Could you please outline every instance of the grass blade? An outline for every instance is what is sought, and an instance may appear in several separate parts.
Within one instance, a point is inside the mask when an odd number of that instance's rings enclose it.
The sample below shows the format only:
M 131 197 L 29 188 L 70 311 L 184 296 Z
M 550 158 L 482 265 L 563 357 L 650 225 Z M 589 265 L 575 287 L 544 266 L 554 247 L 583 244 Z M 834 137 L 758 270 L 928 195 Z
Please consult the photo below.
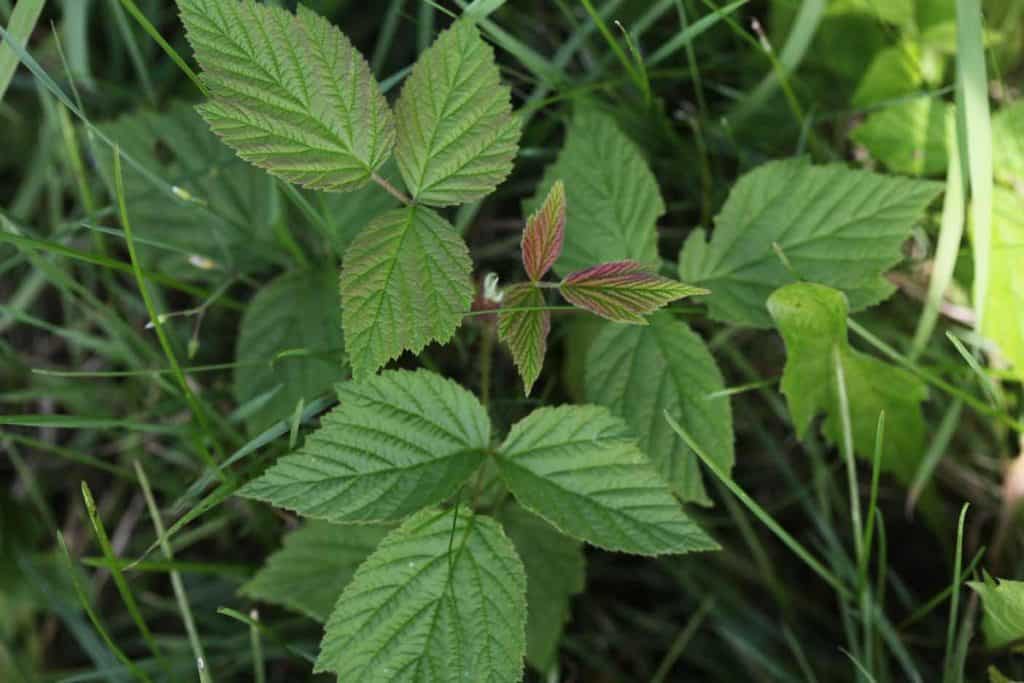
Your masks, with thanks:
M 14 8 L 7 30 L 8 35 L 21 44 L 25 44 L 35 27 L 46 0 L 19 0 Z M 0 101 L 2 101 L 18 64 L 20 60 L 18 55 L 9 44 L 6 35 L 4 41 L 0 46 Z

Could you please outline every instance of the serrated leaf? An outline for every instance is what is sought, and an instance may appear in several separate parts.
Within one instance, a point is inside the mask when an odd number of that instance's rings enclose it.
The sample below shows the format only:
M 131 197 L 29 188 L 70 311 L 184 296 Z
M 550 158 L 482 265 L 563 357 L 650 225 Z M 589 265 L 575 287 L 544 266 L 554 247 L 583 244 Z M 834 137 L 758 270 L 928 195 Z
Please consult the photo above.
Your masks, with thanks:
M 310 517 L 337 522 L 366 522 L 398 519 L 450 496 L 481 463 L 482 451 L 489 446 L 490 424 L 486 412 L 474 396 L 454 382 L 423 370 L 419 371 L 388 371 L 363 382 L 349 382 L 339 387 L 339 405 L 325 415 L 318 430 L 310 435 L 298 450 L 279 459 L 269 470 L 239 490 L 239 495 L 268 502 Z
M 550 331 L 550 311 L 501 311 L 499 313 L 498 331 L 500 340 L 508 345 L 519 374 L 523 381 L 525 394 L 529 395 L 543 365 L 547 346 L 547 338 Z M 502 308 L 531 307 L 543 307 L 546 302 L 540 289 L 529 284 L 521 284 L 506 289 Z
M 972 581 L 967 584 L 981 597 L 983 608 L 982 628 L 987 646 L 992 649 L 1001 648 L 1024 637 L 1024 581 L 1016 581 L 1005 579 L 994 579 L 986 573 L 983 581 Z M 1020 651 L 1023 647 L 1018 645 L 1015 650 Z
M 646 325 L 648 320 L 644 316 L 676 300 L 689 296 L 707 294 L 706 290 L 681 283 L 648 271 L 644 265 L 634 261 L 619 261 L 596 265 L 567 275 L 560 284 L 560 291 L 564 298 L 574 305 L 592 312 L 599 316 L 615 322 Z
M 1010 186 L 1016 186 L 1024 181 L 1024 101 L 1018 100 L 1017 102 L 1001 109 L 992 116 L 992 138 L 999 143 L 992 146 L 993 164 L 996 179 Z
M 887 424 L 898 427 L 885 430 L 881 469 L 892 473 L 905 482 L 911 478 L 923 453 L 925 426 L 920 404 L 927 398 L 927 388 L 916 376 L 853 349 L 847 338 L 847 301 L 841 292 L 822 285 L 799 283 L 783 287 L 771 295 L 767 305 L 785 341 L 787 357 L 781 384 L 798 437 L 804 438 L 816 413 L 827 413 L 822 431 L 832 443 L 840 443 L 842 433 L 836 362 L 836 357 L 841 362 L 848 399 L 854 449 L 858 455 L 869 460 L 873 457 L 879 413 L 885 411 Z
M 559 533 L 544 520 L 516 505 L 508 505 L 501 511 L 500 520 L 524 564 L 527 578 L 527 615 L 526 634 L 527 646 L 526 657 L 528 662 L 542 673 L 548 672 L 558 655 L 558 647 L 564 628 L 570 617 L 570 599 L 584 590 L 585 574 L 585 560 L 581 543 Z
M 512 115 L 510 90 L 502 84 L 492 48 L 482 40 L 471 21 L 462 19 L 440 34 L 435 43 L 421 55 L 404 85 L 395 106 L 398 135 L 396 156 L 401 173 L 414 200 L 430 205 L 447 206 L 477 200 L 491 193 L 510 174 L 521 133 L 521 119 Z
M 867 148 L 870 153 L 894 172 L 912 175 L 935 175 L 945 171 L 948 161 L 946 149 L 947 118 L 952 118 L 952 107 L 942 101 L 926 97 L 921 97 L 895 105 L 869 115 L 863 124 L 856 128 L 850 136 L 853 140 Z
M 942 189 L 941 183 L 874 174 L 837 165 L 814 166 L 802 158 L 767 163 L 744 175 L 734 186 L 716 221 L 710 242 L 699 229 L 689 236 L 679 256 L 680 279 L 712 290 L 707 302 L 712 319 L 769 328 L 772 321 L 763 305 L 773 290 L 799 279 L 824 284 L 845 292 L 855 312 L 891 296 L 893 288 L 881 275 L 901 259 L 901 247 L 917 220 Z
M 336 275 L 330 271 L 309 271 L 281 275 L 258 291 L 244 312 L 238 334 L 235 355 L 238 364 L 234 371 L 234 396 L 241 405 L 255 400 L 261 405 L 245 419 L 250 433 L 257 433 L 278 420 L 290 417 L 300 400 L 310 400 L 327 391 L 343 377 L 343 341 Z M 288 349 L 306 349 L 308 354 L 274 360 L 277 354 Z
M 555 273 L 562 275 L 603 262 L 625 259 L 634 260 L 653 266 L 658 263 L 656 222 L 666 211 L 657 182 L 640 150 L 618 127 L 613 118 L 592 108 L 581 108 L 575 114 L 567 133 L 566 141 L 555 163 L 547 168 L 537 194 L 528 206 L 538 208 L 558 178 L 565 182 L 567 210 L 564 249 L 554 266 Z
M 705 492 L 697 457 L 673 431 L 663 417 L 665 410 L 682 425 L 724 472 L 730 472 L 734 461 L 732 412 L 728 396 L 710 399 L 709 395 L 724 388 L 724 382 L 714 359 L 701 338 L 684 323 L 676 320 L 666 311 L 651 315 L 649 326 L 643 327 L 605 324 L 593 341 L 586 355 L 585 391 L 587 400 L 607 407 L 626 422 L 639 437 L 639 446 L 682 500 L 708 505 L 712 503 Z
M 470 280 L 472 266 L 466 245 L 451 225 L 436 213 L 426 208 L 413 206 L 386 213 L 378 217 L 357 236 L 346 253 L 341 274 L 343 324 L 351 364 L 357 380 L 364 378 L 404 351 L 418 353 L 430 342 L 445 343 L 450 339 L 470 308 L 474 292 Z
M 100 130 L 118 145 L 124 156 L 139 164 L 123 164 L 125 196 L 130 212 L 140 256 L 147 265 L 186 280 L 223 280 L 225 271 L 250 272 L 280 259 L 279 246 L 273 236 L 273 226 L 281 214 L 281 203 L 273 178 L 243 162 L 213 134 L 191 105 L 174 101 L 163 114 L 147 111 L 132 113 L 99 125 Z M 91 146 L 99 169 L 113 195 L 113 157 L 111 147 L 97 142 Z M 220 265 L 209 270 L 196 267 L 190 260 L 197 255 Z M 156 179 L 167 179 L 177 190 L 177 194 Z
M 992 236 L 989 269 L 989 281 L 982 319 L 982 334 L 995 343 L 1001 356 L 1013 369 L 1017 376 L 1024 380 L 1024 270 L 1021 266 L 1024 261 L 1024 199 L 1020 194 L 997 186 L 993 193 Z
M 528 218 L 521 242 L 522 261 L 528 277 L 535 282 L 541 280 L 562 253 L 566 215 L 565 185 L 559 180 L 553 184 L 542 206 Z
M 497 457 L 502 478 L 522 506 L 539 515 L 565 534 L 606 549 L 644 555 L 655 555 L 717 549 L 717 544 L 684 513 L 665 482 L 638 448 L 625 423 L 600 406 L 562 406 L 538 409 L 513 426 Z
M 198 108 L 213 130 L 244 159 L 288 181 L 314 189 L 337 191 L 354 190 L 365 184 L 390 155 L 395 143 L 395 120 L 365 60 L 341 31 L 301 4 L 294 15 L 285 9 L 248 0 L 178 0 L 181 16 L 212 99 Z
M 390 529 L 386 527 L 361 524 L 338 525 L 312 519 L 301 528 L 286 535 L 281 549 L 271 555 L 257 574 L 239 589 L 240 594 L 256 600 L 282 605 L 322 622 L 326 621 L 333 606 L 344 588 L 352 578 L 357 568 L 378 545 Z
M 922 69 L 922 57 L 919 45 L 910 41 L 905 41 L 897 45 L 886 48 L 877 53 L 867 71 L 862 77 L 851 99 L 851 103 L 856 107 L 863 108 L 908 95 L 919 89 L 924 80 Z
M 472 514 L 467 508 L 459 508 L 453 525 L 454 510 L 426 510 L 418 513 L 385 538 L 378 549 L 363 564 L 339 599 L 328 621 L 315 672 L 336 671 L 339 681 L 386 682 L 400 680 L 434 683 L 469 681 L 476 683 L 515 683 L 521 679 L 525 646 L 526 582 L 523 566 L 507 536 L 493 519 Z

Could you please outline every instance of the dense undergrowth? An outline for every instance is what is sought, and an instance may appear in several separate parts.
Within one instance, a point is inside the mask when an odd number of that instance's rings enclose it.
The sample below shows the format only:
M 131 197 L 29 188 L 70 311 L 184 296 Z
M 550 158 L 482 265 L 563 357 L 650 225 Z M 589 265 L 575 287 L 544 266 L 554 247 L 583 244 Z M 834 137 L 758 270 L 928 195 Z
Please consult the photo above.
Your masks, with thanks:
M 1024 55 L 1024 2 L 959 0 L 397 0 L 274 2 L 247 0 L 0 0 L 0 453 L 0 681 L 453 681 L 996 681 L 1024 679 L 1024 537 L 1019 525 L 1024 445 L 1024 105 L 1018 98 Z

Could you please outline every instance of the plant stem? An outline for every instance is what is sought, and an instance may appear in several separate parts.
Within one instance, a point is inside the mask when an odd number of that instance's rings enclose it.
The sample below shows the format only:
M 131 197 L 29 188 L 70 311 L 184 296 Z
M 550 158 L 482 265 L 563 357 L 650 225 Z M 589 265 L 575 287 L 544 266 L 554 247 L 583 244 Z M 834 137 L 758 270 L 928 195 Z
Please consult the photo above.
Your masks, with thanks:
M 373 173 L 371 176 L 374 181 L 405 205 L 411 205 L 413 202 L 408 196 L 384 178 L 376 173 Z

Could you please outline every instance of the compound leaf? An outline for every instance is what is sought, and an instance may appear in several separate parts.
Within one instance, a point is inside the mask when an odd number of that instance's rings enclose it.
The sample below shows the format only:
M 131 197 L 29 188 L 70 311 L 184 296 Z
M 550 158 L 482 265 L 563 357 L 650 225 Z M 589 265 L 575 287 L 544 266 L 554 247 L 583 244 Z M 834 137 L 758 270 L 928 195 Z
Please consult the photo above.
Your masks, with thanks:
M 563 275 L 604 262 L 625 259 L 635 260 L 652 266 L 658 263 L 656 221 L 665 213 L 665 205 L 655 179 L 638 147 L 619 129 L 613 118 L 592 108 L 581 108 L 575 114 L 567 134 L 566 142 L 555 163 L 548 167 L 536 195 L 528 206 L 539 207 L 558 178 L 564 180 L 567 206 L 566 232 L 563 252 L 553 267 L 557 274 Z
M 572 304 L 615 322 L 647 325 L 646 315 L 675 300 L 689 296 L 707 294 L 706 290 L 681 283 L 648 271 L 646 266 L 634 261 L 617 261 L 594 266 L 567 275 L 560 284 L 560 292 Z
M 637 446 L 625 423 L 600 406 L 563 406 L 538 409 L 513 426 L 497 457 L 502 478 L 521 505 L 544 518 L 563 533 L 606 549 L 644 555 L 654 555 L 717 549 L 717 545 L 700 527 L 684 514 L 669 488 Z
M 466 681 L 485 683 L 515 683 L 522 676 L 526 614 L 526 580 L 522 562 L 498 523 L 462 507 L 454 510 L 423 510 L 390 534 L 360 568 L 341 595 L 327 623 L 315 672 L 336 671 L 339 680 L 373 683 L 403 680 L 431 683 Z
M 585 561 L 582 544 L 561 534 L 541 518 L 516 505 L 508 505 L 501 513 L 500 520 L 523 562 L 527 578 L 527 618 L 526 631 L 527 647 L 526 660 L 541 672 L 547 672 L 555 661 L 564 627 L 570 616 L 570 599 L 584 590 L 585 574 Z
M 418 354 L 429 341 L 448 342 L 469 310 L 473 295 L 470 279 L 472 265 L 466 245 L 451 225 L 436 213 L 424 207 L 413 206 L 388 212 L 378 217 L 355 238 L 346 253 L 341 274 L 342 319 L 351 365 L 357 379 L 364 378 L 406 350 Z
M 564 231 L 566 219 L 565 185 L 560 181 L 556 181 L 552 186 L 542 206 L 528 218 L 521 242 L 521 252 L 525 271 L 531 280 L 535 282 L 543 278 L 561 254 L 564 241 Z
M 545 310 L 531 311 L 503 311 L 499 311 L 499 322 L 498 327 L 499 337 L 509 348 L 524 385 L 525 394 L 529 395 L 543 365 L 551 323 L 550 312 Z M 530 284 L 522 284 L 507 288 L 502 308 L 541 307 L 545 305 L 545 300 L 540 289 Z
M 832 443 L 840 443 L 842 433 L 836 362 L 841 363 L 848 399 L 854 449 L 859 456 L 870 459 L 874 452 L 879 413 L 885 411 L 887 423 L 899 427 L 886 430 L 881 463 L 882 469 L 893 473 L 905 483 L 912 477 L 923 451 L 925 425 L 920 404 L 927 398 L 927 388 L 915 375 L 854 350 L 847 340 L 847 323 L 848 305 L 842 292 L 818 284 L 798 283 L 781 288 L 770 296 L 767 305 L 786 343 L 787 359 L 781 384 L 797 434 L 802 438 L 806 433 L 814 416 L 821 412 L 827 413 L 823 431 Z
M 510 173 L 521 133 L 521 121 L 512 114 L 509 88 L 500 84 L 500 76 L 492 48 L 483 41 L 472 22 L 458 21 L 440 35 L 431 47 L 421 55 L 404 85 L 395 106 L 398 134 L 396 156 L 401 173 L 410 192 L 416 201 L 435 206 L 448 206 L 476 200 L 492 192 Z
M 607 407 L 626 422 L 639 437 L 639 445 L 673 489 L 683 500 L 707 505 L 711 502 L 705 491 L 697 457 L 672 430 L 663 416 L 666 411 L 682 424 L 707 454 L 727 473 L 731 470 L 734 460 L 732 413 L 728 397 L 708 398 L 711 393 L 724 389 L 722 375 L 702 339 L 684 323 L 676 320 L 667 312 L 658 312 L 650 317 L 650 325 L 645 327 L 605 324 L 593 341 L 586 355 L 585 390 L 587 400 Z
M 241 495 L 290 509 L 306 516 L 337 522 L 363 522 L 398 519 L 450 496 L 481 463 L 481 452 L 489 446 L 490 423 L 485 411 L 473 395 L 455 383 L 430 372 L 388 371 L 363 382 L 350 382 L 339 386 L 339 405 L 324 416 L 320 428 L 309 436 L 299 450 L 281 458 L 268 471 L 239 490 Z
M 238 590 L 241 594 L 253 599 L 286 606 L 321 622 L 326 621 L 332 607 L 358 567 L 378 545 L 388 531 L 389 527 L 360 524 L 339 525 L 312 519 L 301 528 L 285 536 L 282 548 L 270 556 L 258 573 Z
M 354 190 L 365 184 L 390 155 L 395 143 L 394 118 L 365 60 L 340 31 L 323 18 L 300 4 L 295 15 L 284 9 L 247 0 L 178 0 L 181 16 L 212 98 L 198 108 L 213 130 L 244 159 L 288 181 L 315 189 L 338 191 Z
M 845 292 L 854 311 L 886 299 L 894 289 L 881 275 L 901 259 L 901 246 L 924 211 L 942 189 L 941 183 L 875 174 L 835 165 L 815 166 L 800 158 L 764 164 L 743 176 L 733 188 L 716 221 L 711 240 L 706 242 L 703 230 L 694 231 L 684 245 L 679 262 L 680 279 L 713 290 L 708 299 L 709 315 L 716 320 L 763 327 L 772 325 L 764 303 L 773 290 L 800 279 L 825 284 Z
M 987 646 L 992 649 L 997 649 L 1024 638 L 1024 582 L 1004 579 L 995 580 L 986 573 L 983 581 L 968 582 L 969 586 L 981 597 L 983 608 L 982 628 Z M 1021 647 L 1014 648 L 1019 651 Z

